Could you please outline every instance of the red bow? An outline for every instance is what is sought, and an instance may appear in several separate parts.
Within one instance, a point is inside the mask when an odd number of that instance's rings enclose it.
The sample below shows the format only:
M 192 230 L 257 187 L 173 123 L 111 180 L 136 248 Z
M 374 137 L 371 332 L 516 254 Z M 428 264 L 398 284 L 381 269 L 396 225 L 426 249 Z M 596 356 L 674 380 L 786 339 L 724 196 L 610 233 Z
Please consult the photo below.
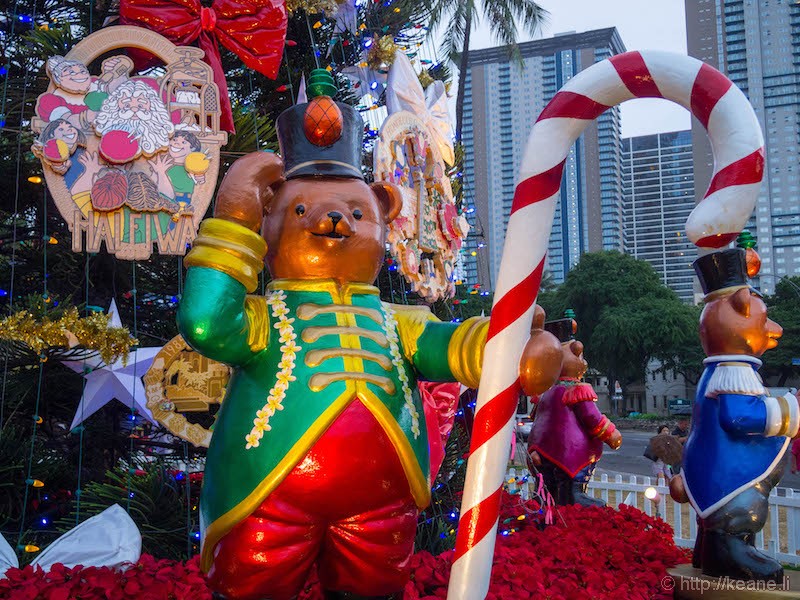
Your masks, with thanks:
M 205 60 L 212 68 L 222 101 L 221 127 L 230 132 L 234 131 L 230 101 L 218 46 L 219 43 L 236 54 L 246 66 L 274 79 L 279 71 L 287 28 L 287 15 L 284 0 L 214 0 L 212 7 L 204 7 L 199 0 L 120 0 L 120 20 L 122 24 L 141 26 L 159 33 L 177 45 L 188 45 L 197 40 L 199 46 L 205 53 Z

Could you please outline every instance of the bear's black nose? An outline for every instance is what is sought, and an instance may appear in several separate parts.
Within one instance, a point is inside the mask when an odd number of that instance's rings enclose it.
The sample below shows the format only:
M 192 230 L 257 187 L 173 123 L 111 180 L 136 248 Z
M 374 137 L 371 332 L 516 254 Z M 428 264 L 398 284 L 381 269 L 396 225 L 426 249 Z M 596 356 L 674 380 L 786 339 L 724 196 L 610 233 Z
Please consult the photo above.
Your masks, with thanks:
M 327 213 L 327 214 L 331 219 L 335 228 L 338 222 L 342 220 L 343 216 L 342 214 L 336 211 L 332 211 Z

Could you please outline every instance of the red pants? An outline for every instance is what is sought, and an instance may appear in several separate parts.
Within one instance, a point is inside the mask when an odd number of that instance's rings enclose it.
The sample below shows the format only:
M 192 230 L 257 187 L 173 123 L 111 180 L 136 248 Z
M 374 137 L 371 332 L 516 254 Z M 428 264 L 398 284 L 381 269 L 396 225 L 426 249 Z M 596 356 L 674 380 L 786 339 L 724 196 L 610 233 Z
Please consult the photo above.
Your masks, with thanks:
M 233 600 L 288 600 L 300 592 L 315 561 L 322 586 L 328 590 L 347 591 L 366 596 L 388 595 L 402 590 L 409 576 L 408 564 L 413 548 L 418 512 L 403 469 L 393 446 L 375 419 L 361 403 L 356 401 L 338 418 L 291 473 L 254 513 L 234 527 L 217 545 L 209 578 L 212 589 Z

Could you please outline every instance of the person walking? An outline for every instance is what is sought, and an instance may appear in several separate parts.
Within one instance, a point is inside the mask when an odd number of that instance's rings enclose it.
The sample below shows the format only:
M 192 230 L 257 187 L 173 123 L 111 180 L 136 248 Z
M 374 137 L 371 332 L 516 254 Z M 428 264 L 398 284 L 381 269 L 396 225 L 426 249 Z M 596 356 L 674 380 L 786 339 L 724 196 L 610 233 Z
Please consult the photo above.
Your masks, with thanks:
M 652 437 L 644 454 L 648 458 L 653 461 L 652 469 L 653 475 L 657 480 L 658 484 L 662 485 L 662 478 L 665 484 L 669 483 L 672 476 L 672 470 L 670 466 L 681 461 L 682 447 L 677 438 L 670 434 L 668 425 L 661 425 L 657 431 L 657 435 Z

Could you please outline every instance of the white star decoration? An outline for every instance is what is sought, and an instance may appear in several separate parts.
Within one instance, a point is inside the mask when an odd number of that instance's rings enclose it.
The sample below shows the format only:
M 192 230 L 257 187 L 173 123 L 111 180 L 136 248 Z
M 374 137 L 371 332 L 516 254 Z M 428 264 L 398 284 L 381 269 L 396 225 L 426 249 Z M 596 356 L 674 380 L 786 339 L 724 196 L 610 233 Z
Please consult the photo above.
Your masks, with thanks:
M 141 378 L 148 370 L 161 347 L 138 348 L 130 352 L 124 367 L 122 358 L 107 366 L 99 356 L 79 361 L 64 361 L 65 365 L 79 373 L 84 373 L 86 382 L 83 395 L 72 422 L 70 429 L 76 428 L 85 420 L 113 399 L 120 401 L 126 406 L 135 408 L 140 414 L 155 424 L 155 420 L 146 406 L 147 400 Z M 111 317 L 108 327 L 122 327 L 121 322 L 119 318 L 116 303 L 112 300 L 108 313 Z

